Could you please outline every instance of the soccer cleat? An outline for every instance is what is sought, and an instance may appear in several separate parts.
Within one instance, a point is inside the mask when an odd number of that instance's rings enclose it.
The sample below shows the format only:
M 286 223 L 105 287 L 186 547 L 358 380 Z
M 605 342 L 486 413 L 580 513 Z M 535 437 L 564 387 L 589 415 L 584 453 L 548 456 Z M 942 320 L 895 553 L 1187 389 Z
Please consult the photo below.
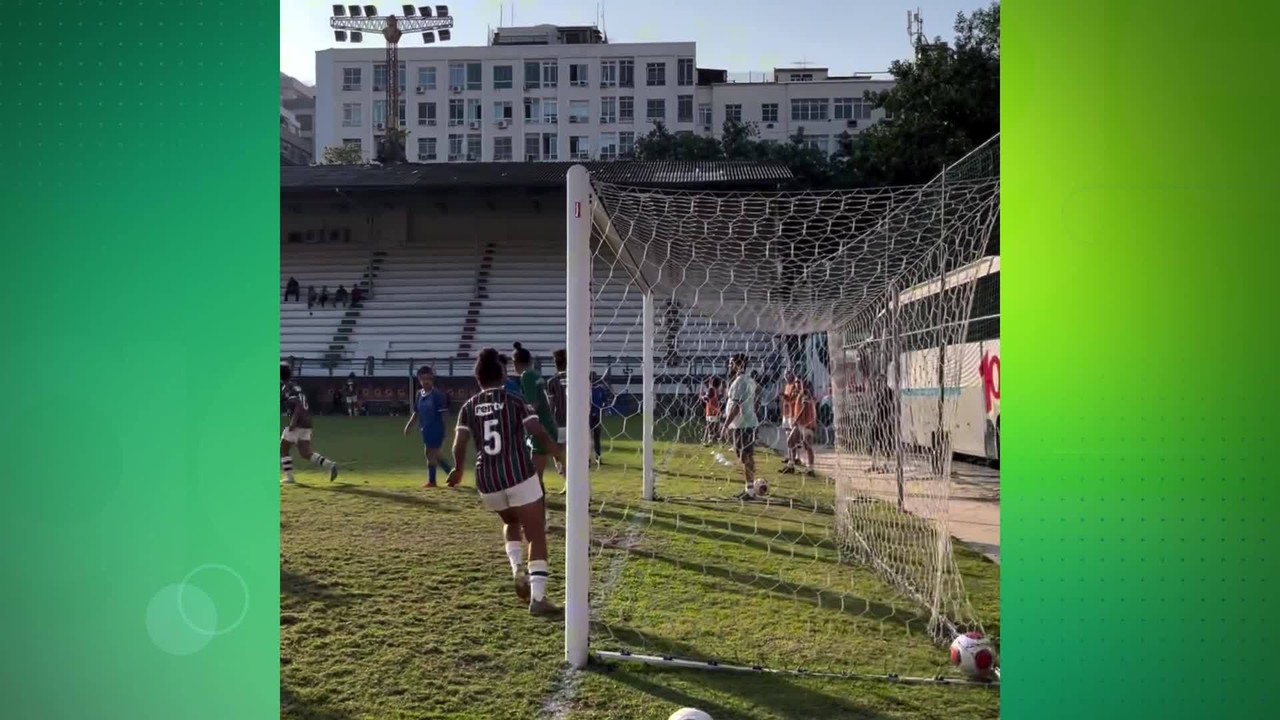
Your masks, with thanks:
M 546 597 L 541 600 L 531 600 L 529 604 L 529 611 L 531 615 L 545 617 L 547 616 L 560 615 L 563 611 Z
M 797 471 L 794 465 L 788 463 L 783 465 L 783 467 L 778 471 L 782 474 L 795 474 Z
M 339 468 L 337 463 L 333 463 L 330 468 L 329 475 L 329 481 L 334 483 L 339 473 Z
M 428 489 L 434 489 L 438 488 L 438 484 L 435 482 L 426 482 L 421 488 Z
M 523 573 L 515 577 L 515 591 L 518 598 L 522 601 L 527 603 L 530 602 L 531 592 L 528 578 Z
M 281 478 L 281 485 L 294 485 L 296 484 L 294 480 L 290 478 Z

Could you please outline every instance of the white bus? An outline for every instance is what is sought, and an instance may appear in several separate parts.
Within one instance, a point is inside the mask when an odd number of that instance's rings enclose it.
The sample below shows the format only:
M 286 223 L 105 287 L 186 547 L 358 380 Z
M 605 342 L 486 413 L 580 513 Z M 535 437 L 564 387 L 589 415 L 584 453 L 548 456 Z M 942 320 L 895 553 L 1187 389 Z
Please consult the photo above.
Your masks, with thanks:
M 936 446 L 941 416 L 953 453 L 991 460 L 999 460 L 1000 394 L 999 293 L 999 256 L 989 256 L 950 273 L 943 282 L 923 283 L 900 293 L 896 309 L 885 309 L 876 323 L 881 327 L 876 336 L 848 337 L 840 359 L 833 358 L 832 397 L 835 413 L 853 423 L 880 422 L 884 416 L 873 408 L 899 402 L 901 439 L 905 446 L 919 448 Z M 946 345 L 945 354 L 939 351 L 940 331 L 936 318 L 956 311 L 942 312 L 939 303 L 958 303 L 971 296 L 970 314 L 959 342 Z M 896 310 L 899 331 L 890 337 L 877 336 L 887 331 L 886 315 Z M 939 388 L 939 355 L 943 356 L 946 388 Z M 896 346 L 896 358 L 887 357 L 887 367 L 876 368 L 877 358 L 892 354 Z

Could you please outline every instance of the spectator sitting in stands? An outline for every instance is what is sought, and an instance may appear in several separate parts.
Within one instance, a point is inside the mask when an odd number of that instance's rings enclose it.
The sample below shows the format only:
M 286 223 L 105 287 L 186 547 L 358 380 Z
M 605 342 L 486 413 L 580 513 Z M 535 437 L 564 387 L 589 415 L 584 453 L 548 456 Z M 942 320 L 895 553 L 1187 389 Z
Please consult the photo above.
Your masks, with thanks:
M 322 309 L 328 304 L 330 298 L 327 286 L 323 286 L 320 292 L 319 299 L 319 304 Z
M 290 277 L 287 282 L 283 300 L 287 303 L 291 294 L 296 302 L 299 300 L 300 286 L 296 278 Z
M 348 298 L 348 292 L 343 285 L 340 285 L 334 295 L 335 307 L 339 305 L 346 307 Z
M 353 286 L 350 296 L 350 304 L 353 308 L 360 303 L 364 296 L 362 288 L 358 284 Z
M 316 302 L 317 298 L 317 294 L 315 289 L 313 285 L 308 287 L 308 296 L 307 305 L 309 310 L 313 308 Z

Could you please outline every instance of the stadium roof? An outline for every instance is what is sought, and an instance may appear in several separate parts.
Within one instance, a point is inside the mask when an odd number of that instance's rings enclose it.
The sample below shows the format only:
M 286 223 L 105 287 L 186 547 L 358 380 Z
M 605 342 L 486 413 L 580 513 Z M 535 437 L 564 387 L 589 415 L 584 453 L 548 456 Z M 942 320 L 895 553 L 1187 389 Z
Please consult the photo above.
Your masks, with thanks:
M 666 162 L 613 161 L 609 162 L 527 162 L 459 163 L 354 166 L 326 165 L 281 168 L 281 192 L 306 192 L 331 189 L 354 190 L 414 190 L 508 188 L 555 188 L 563 186 L 568 169 L 576 164 L 583 164 L 596 180 L 613 184 L 661 187 L 741 187 L 764 188 L 788 183 L 795 178 L 784 164 L 736 161 Z

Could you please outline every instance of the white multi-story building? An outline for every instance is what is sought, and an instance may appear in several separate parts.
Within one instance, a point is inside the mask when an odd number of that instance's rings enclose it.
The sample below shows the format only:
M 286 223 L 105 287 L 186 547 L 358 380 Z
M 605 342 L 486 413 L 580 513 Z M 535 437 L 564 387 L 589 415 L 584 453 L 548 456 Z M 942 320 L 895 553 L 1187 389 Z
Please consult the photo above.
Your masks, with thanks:
M 803 126 L 806 137 L 823 150 L 834 150 L 833 138 L 846 130 L 856 134 L 880 116 L 862 101 L 865 90 L 886 89 L 890 81 L 864 76 L 831 77 L 825 69 L 776 70 L 772 82 L 731 83 L 724 71 L 697 69 L 694 42 L 610 44 L 596 28 L 544 26 L 498 29 L 486 47 L 401 47 L 399 124 L 411 131 L 405 148 L 411 162 L 610 160 L 628 156 L 637 140 L 661 120 L 671 131 L 718 135 L 726 118 L 757 123 L 762 140 L 784 140 Z M 315 137 L 317 155 L 332 144 L 355 143 L 372 157 L 387 119 L 385 88 L 387 77 L 383 49 L 331 49 L 317 52 Z

